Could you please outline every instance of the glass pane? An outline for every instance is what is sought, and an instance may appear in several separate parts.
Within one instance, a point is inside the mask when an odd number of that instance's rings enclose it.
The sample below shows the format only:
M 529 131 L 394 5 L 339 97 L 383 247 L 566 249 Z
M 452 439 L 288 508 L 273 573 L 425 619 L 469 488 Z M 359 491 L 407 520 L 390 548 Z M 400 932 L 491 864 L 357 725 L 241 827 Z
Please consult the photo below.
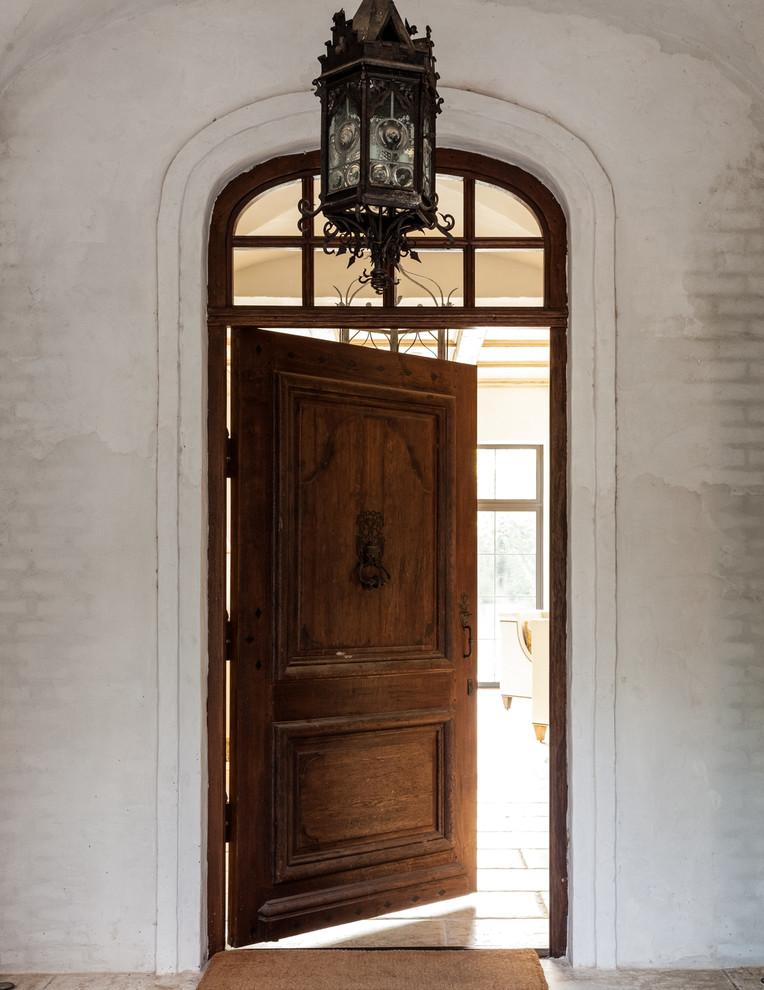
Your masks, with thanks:
M 495 558 L 493 554 L 481 554 L 478 554 L 478 585 L 479 595 L 491 598 L 495 597 L 495 581 L 494 564 Z
M 455 225 L 451 232 L 452 236 L 463 236 L 464 231 L 463 190 L 464 183 L 462 178 L 438 174 L 436 178 L 436 191 L 438 198 L 438 214 L 454 216 Z M 445 236 L 436 229 L 415 234 L 415 237 L 440 238 Z
M 235 224 L 234 236 L 301 236 L 297 225 L 300 218 L 297 206 L 301 196 L 301 182 L 297 180 L 271 189 L 255 197 L 243 210 Z
M 233 271 L 234 305 L 302 305 L 302 253 L 300 249 L 234 248 Z
M 380 187 L 408 188 L 412 186 L 415 163 L 416 134 L 415 123 L 409 108 L 392 89 L 376 107 L 369 123 L 369 170 L 368 179 L 372 185 Z
M 496 594 L 503 597 L 514 598 L 525 596 L 529 597 L 535 593 L 536 585 L 535 555 L 496 555 Z
M 403 259 L 398 275 L 399 282 L 396 288 L 396 304 L 402 306 L 442 307 L 463 305 L 463 253 L 458 250 L 446 250 L 430 251 L 418 250 L 419 262 L 409 257 Z
M 328 152 L 328 174 L 329 188 L 324 194 L 329 194 L 358 185 L 360 179 L 361 123 L 357 108 L 347 96 L 337 107 L 330 121 L 327 144 Z
M 530 555 L 534 557 L 534 572 L 535 570 L 536 538 L 536 513 L 532 511 L 499 511 L 495 513 L 496 519 L 496 553 L 507 555 Z M 522 594 L 530 593 L 523 590 Z
M 495 601 L 493 597 L 485 597 L 479 599 L 478 606 L 478 626 L 482 637 L 484 634 L 488 639 L 492 638 L 493 628 L 495 621 Z
M 500 618 L 517 612 L 531 610 L 537 607 L 536 593 L 535 512 L 496 512 L 480 510 L 478 514 L 478 613 L 477 618 L 479 634 L 478 649 L 478 679 L 480 683 L 495 683 L 499 678 L 500 642 Z
M 495 520 L 493 512 L 478 511 L 478 554 L 490 554 L 494 553 L 495 541 Z
M 496 450 L 496 498 L 503 499 L 522 499 L 533 500 L 537 498 L 537 451 L 533 449 L 515 449 L 509 448 Z
M 496 485 L 495 481 L 496 463 L 495 448 L 478 448 L 477 455 L 477 468 L 478 478 L 477 495 L 478 499 L 496 499 Z M 479 513 L 479 519 L 484 514 Z
M 314 278 L 315 306 L 381 306 L 384 300 L 369 284 L 361 285 L 358 280 L 369 263 L 368 257 L 357 260 L 352 266 L 348 267 L 348 255 L 327 254 L 321 249 L 315 249 L 314 254 Z
M 542 233 L 539 223 L 531 209 L 521 200 L 511 192 L 487 183 L 477 182 L 475 190 L 475 234 L 480 237 L 541 237 Z
M 476 305 L 513 306 L 542 306 L 544 286 L 544 249 L 517 250 L 477 250 L 475 259 Z

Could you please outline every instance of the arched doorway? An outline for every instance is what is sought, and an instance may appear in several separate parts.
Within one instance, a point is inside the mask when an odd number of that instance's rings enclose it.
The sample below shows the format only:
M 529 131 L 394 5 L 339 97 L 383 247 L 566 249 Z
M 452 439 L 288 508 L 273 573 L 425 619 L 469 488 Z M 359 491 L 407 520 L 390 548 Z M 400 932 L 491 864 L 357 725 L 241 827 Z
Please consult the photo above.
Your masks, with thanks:
M 553 196 L 537 179 L 517 168 L 479 156 L 441 150 L 437 167 L 462 215 L 455 246 L 449 254 L 425 237 L 419 247 L 424 266 L 409 266 L 410 283 L 381 300 L 364 297 L 364 291 L 338 282 L 344 265 L 329 267 L 316 231 L 301 235 L 258 220 L 254 229 L 246 226 L 247 209 L 263 194 L 283 187 L 289 197 L 295 182 L 310 199 L 318 161 L 310 154 L 275 160 L 233 180 L 216 202 L 210 237 L 209 288 L 210 671 L 209 678 L 210 801 L 209 812 L 209 907 L 211 952 L 222 947 L 222 899 L 225 814 L 225 733 L 224 706 L 226 648 L 225 531 L 221 521 L 225 513 L 226 336 L 230 326 L 296 330 L 314 336 L 362 334 L 367 345 L 410 343 L 413 349 L 426 347 L 426 335 L 440 331 L 440 352 L 461 358 L 498 328 L 540 330 L 548 334 L 550 377 L 550 541 L 549 570 L 551 710 L 550 762 L 551 768 L 551 907 L 550 949 L 555 956 L 565 952 L 567 907 L 565 669 L 566 593 L 566 324 L 566 222 Z M 500 233 L 485 227 L 481 211 L 494 188 L 507 195 L 521 215 L 511 219 L 518 229 Z M 270 258 L 279 252 L 291 274 L 286 288 L 278 283 Z M 523 228 L 523 209 L 531 223 Z M 527 287 L 506 288 L 504 281 Z

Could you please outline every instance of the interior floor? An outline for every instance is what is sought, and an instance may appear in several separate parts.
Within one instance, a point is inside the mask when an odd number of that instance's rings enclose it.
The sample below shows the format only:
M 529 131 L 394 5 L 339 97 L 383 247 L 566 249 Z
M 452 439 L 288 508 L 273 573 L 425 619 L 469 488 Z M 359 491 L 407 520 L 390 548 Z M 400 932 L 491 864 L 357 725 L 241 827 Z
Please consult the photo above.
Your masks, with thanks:
M 372 920 L 358 922 L 262 944 L 254 948 L 391 947 L 535 948 L 543 952 L 548 948 L 548 860 L 549 828 L 548 805 L 549 779 L 548 747 L 537 741 L 531 720 L 530 699 L 516 698 L 507 711 L 497 688 L 478 689 L 478 891 L 474 894 L 431 905 L 419 906 Z

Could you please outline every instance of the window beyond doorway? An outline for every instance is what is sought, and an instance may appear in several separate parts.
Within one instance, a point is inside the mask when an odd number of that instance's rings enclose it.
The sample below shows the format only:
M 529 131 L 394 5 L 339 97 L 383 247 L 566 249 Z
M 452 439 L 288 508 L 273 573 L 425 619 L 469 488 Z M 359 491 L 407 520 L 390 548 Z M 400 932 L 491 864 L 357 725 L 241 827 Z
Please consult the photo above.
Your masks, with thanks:
M 500 618 L 506 614 L 543 608 L 544 577 L 543 446 L 508 444 L 495 446 L 478 444 L 478 570 L 479 616 L 478 683 L 482 688 L 499 684 Z

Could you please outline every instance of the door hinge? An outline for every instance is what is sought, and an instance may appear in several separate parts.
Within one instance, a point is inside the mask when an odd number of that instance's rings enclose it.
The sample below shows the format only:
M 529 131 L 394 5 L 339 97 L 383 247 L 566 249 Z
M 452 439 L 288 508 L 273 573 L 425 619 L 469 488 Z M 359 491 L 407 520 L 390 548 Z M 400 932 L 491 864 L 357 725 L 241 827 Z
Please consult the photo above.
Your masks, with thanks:
M 230 435 L 227 432 L 225 450 L 225 474 L 226 478 L 232 478 L 233 474 L 233 464 L 234 452 L 233 441 Z
M 232 657 L 232 647 L 233 643 L 232 624 L 231 619 L 227 617 L 225 625 L 225 660 L 230 661 Z

